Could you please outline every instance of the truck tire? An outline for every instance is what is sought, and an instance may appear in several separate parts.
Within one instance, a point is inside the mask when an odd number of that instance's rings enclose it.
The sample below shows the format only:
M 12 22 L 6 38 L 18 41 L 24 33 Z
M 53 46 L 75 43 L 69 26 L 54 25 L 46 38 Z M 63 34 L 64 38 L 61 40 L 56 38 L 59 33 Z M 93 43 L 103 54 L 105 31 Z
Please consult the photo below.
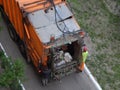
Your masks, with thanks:
M 13 41 L 17 42 L 18 38 L 17 34 L 14 29 L 14 28 L 11 23 L 9 19 L 8 18 L 8 17 L 5 13 L 2 7 L 0 7 L 1 15 L 7 25 L 8 31 L 10 36 Z
M 13 29 L 12 31 L 9 26 L 8 24 L 8 30 L 10 37 L 13 41 L 15 40 L 14 35 Z
M 2 6 L 0 6 L 0 10 L 2 18 L 4 19 L 5 16 L 3 15 L 5 14 L 3 10 Z
M 18 37 L 11 24 L 9 24 L 7 25 L 9 34 L 12 40 L 16 42 L 18 41 Z
M 27 57 L 25 45 L 21 40 L 19 40 L 18 45 L 21 53 L 24 58 L 26 59 Z
M 27 63 L 31 63 L 31 59 L 30 58 L 27 54 L 26 47 L 23 41 L 21 40 L 20 39 L 18 43 L 19 49 L 22 55 L 25 59 Z

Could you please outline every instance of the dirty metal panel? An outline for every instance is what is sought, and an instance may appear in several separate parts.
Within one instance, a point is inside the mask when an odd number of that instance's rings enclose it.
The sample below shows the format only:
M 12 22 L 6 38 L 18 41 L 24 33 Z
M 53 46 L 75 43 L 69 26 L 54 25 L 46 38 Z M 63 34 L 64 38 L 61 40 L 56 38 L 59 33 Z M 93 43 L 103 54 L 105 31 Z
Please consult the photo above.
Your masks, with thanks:
M 49 8 L 46 13 L 44 10 L 39 10 L 28 14 L 28 18 L 34 27 L 39 37 L 43 43 L 47 43 L 51 41 L 50 40 L 51 35 L 54 35 L 56 39 L 57 39 L 63 35 L 63 34 L 58 28 L 55 21 L 55 11 L 53 7 L 51 8 Z M 64 32 L 69 32 L 67 31 L 71 32 L 79 30 L 80 28 L 73 17 L 72 16 L 71 18 L 72 14 L 66 5 L 63 3 L 64 4 L 60 4 L 56 6 L 57 14 L 57 23 L 60 29 Z M 61 17 L 62 19 L 64 21 L 61 21 Z
M 60 22 L 58 24 L 62 31 L 63 30 L 65 32 L 73 32 L 79 30 L 80 30 L 80 28 L 78 24 L 76 22 L 74 18 L 72 18 L 68 19 L 64 20 L 66 21 Z
M 72 16 L 72 14 L 66 5 L 63 3 L 64 4 L 60 4 L 56 6 L 56 11 L 57 11 L 56 13 L 53 7 L 52 8 L 48 8 L 46 11 L 48 12 L 46 12 L 43 10 L 36 11 L 29 14 L 28 13 L 28 17 L 33 26 L 37 29 L 43 27 L 45 27 L 53 23 L 55 23 L 55 12 L 56 14 L 56 18 L 57 22 L 65 19 L 71 16 Z
M 30 21 L 34 27 L 35 28 L 39 28 L 49 25 L 51 23 L 47 17 L 45 16 L 45 12 L 43 10 L 39 10 L 41 11 L 38 11 L 28 14 L 28 17 Z
M 63 33 L 59 31 L 56 25 L 57 24 L 53 24 L 49 25 L 49 26 L 38 29 L 36 29 L 36 31 L 39 36 L 39 37 L 43 43 L 47 43 L 50 42 L 50 38 L 52 34 L 53 35 L 57 38 L 59 38 L 62 34 Z
M 65 3 L 61 4 L 60 4 L 56 6 L 57 13 L 58 13 L 57 17 L 59 17 L 59 15 L 62 19 L 63 20 L 73 15 L 66 5 L 65 4 Z
M 60 38 L 63 34 L 58 28 L 56 25 L 57 24 L 52 23 L 54 24 L 48 25 L 48 26 L 37 29 L 36 30 L 36 31 L 39 36 L 39 37 L 43 43 L 47 43 L 50 42 L 50 38 L 52 34 L 53 35 L 55 36 L 55 40 L 56 39 Z M 58 23 L 59 27 L 59 29 L 60 27 L 62 31 L 65 32 L 69 32 L 67 31 L 71 32 L 80 30 L 80 27 L 78 26 L 73 18 L 69 19 L 64 21 L 65 22 L 60 22 Z

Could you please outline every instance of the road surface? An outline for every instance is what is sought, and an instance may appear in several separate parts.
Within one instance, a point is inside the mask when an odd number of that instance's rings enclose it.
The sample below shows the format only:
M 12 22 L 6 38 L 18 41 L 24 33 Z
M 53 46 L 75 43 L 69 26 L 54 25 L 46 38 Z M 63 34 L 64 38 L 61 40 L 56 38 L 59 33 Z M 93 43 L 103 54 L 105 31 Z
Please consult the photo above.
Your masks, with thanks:
M 5 49 L 6 53 L 7 51 L 8 56 L 12 57 L 14 59 L 19 58 L 17 59 L 23 60 L 23 61 L 25 64 L 25 78 L 26 78 L 24 83 L 23 84 L 26 90 L 97 90 L 94 85 L 89 79 L 87 75 L 86 75 L 84 71 L 83 72 L 78 74 L 79 73 L 75 73 L 63 78 L 60 83 L 60 81 L 55 81 L 51 82 L 45 87 L 44 88 L 41 84 L 39 75 L 36 73 L 34 67 L 31 65 L 26 63 L 24 59 L 18 49 L 17 45 L 11 40 L 6 27 L 5 23 L 2 21 L 4 20 L 0 21 L 0 26 L 2 26 L 2 31 L 0 33 L 0 41 Z

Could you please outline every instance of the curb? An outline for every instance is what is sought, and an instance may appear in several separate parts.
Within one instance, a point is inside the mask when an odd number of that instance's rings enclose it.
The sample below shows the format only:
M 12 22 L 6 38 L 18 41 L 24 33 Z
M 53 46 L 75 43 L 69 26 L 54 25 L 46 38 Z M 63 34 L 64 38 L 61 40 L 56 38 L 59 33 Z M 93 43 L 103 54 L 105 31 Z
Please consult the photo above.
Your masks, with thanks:
M 96 81 L 94 77 L 90 71 L 85 64 L 85 69 L 84 69 L 86 74 L 87 74 L 88 77 L 93 83 L 97 89 L 98 90 L 102 90 L 102 89 L 98 82 Z
M 6 53 L 4 48 L 0 42 L 0 47 L 2 51 L 3 51 L 5 56 L 8 57 L 7 53 Z M 25 86 L 20 82 L 22 81 L 18 80 L 19 83 L 22 89 L 23 90 L 27 90 L 23 87 Z M 11 62 L 10 64 L 12 64 Z

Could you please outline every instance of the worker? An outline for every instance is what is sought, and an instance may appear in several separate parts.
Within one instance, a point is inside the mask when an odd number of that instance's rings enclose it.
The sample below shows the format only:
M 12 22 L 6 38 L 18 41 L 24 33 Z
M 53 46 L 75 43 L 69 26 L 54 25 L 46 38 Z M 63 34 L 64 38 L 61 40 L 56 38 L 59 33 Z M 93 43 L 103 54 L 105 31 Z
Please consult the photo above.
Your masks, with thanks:
M 49 66 L 43 66 L 42 69 L 42 82 L 43 86 L 47 85 L 50 78 L 50 76 L 51 70 L 47 67 Z
M 78 69 L 81 73 L 84 69 L 85 61 L 86 61 L 88 54 L 87 48 L 85 44 L 83 47 L 82 56 L 82 60 L 79 66 L 78 65 Z

